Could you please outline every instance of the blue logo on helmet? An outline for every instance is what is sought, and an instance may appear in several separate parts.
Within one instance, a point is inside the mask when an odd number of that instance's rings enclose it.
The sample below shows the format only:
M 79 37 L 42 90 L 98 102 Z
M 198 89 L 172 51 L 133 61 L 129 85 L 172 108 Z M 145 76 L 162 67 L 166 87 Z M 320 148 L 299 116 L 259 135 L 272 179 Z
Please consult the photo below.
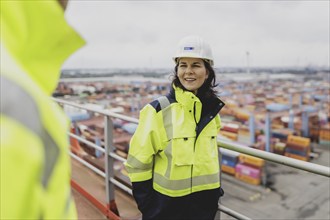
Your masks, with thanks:
M 194 50 L 194 47 L 184 47 L 184 50 Z

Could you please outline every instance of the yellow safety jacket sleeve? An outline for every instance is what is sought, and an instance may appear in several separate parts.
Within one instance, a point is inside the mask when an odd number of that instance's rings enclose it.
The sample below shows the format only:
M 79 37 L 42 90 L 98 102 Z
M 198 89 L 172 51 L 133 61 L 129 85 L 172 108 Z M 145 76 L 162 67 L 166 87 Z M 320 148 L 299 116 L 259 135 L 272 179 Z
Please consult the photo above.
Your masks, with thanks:
M 70 164 L 70 158 L 68 154 L 69 146 L 67 133 L 69 122 L 62 109 L 50 99 L 50 95 L 56 87 L 60 73 L 60 68 L 66 58 L 84 44 L 84 40 L 65 21 L 63 10 L 57 1 L 0 1 L 1 51 L 1 73 L 0 77 L 1 87 L 0 128 L 1 137 L 0 142 L 1 167 L 0 178 L 0 219 L 76 219 L 77 217 L 71 193 L 70 180 L 71 169 Z
M 136 182 L 148 180 L 152 178 L 152 171 L 154 164 L 154 155 L 161 149 L 164 144 L 160 141 L 164 139 L 164 132 L 162 136 L 162 126 L 159 126 L 159 123 L 162 123 L 162 118 L 161 120 L 153 107 L 148 105 L 141 110 L 140 115 L 139 123 L 137 128 L 130 142 L 129 154 L 125 166 L 128 171 L 131 182 Z
M 43 151 L 42 143 L 38 137 L 23 126 L 10 118 L 1 115 L 0 119 L 1 121 L 0 127 L 1 131 L 1 135 L 0 139 L 1 143 L 1 206 L 1 218 L 19 219 L 23 218 L 22 213 L 24 213 L 25 218 L 32 219 L 39 215 L 43 201 L 43 193 L 41 187 L 33 187 L 40 181 L 40 177 L 43 161 L 42 155 Z M 16 169 L 25 172 L 15 172 Z M 29 209 L 29 213 L 25 211 Z M 18 139 L 17 134 L 20 134 Z M 18 197 L 14 195 L 20 195 Z
M 68 126 L 68 122 L 59 110 L 59 106 L 54 106 L 49 97 L 35 96 L 35 98 L 43 104 L 41 108 L 30 95 L 29 92 L 25 91 L 11 80 L 1 75 L 2 86 L 11 94 L 15 94 L 20 101 L 16 106 L 10 105 L 10 101 L 15 102 L 14 100 L 2 95 L 2 104 L 0 113 L 0 122 L 1 136 L 0 140 L 1 152 L 0 194 L 1 198 L 0 215 L 1 219 L 36 219 L 40 218 L 47 219 L 57 218 L 64 219 L 76 219 L 75 209 L 71 195 L 70 184 L 70 166 L 69 157 L 67 153 L 68 147 L 67 138 L 65 132 Z M 42 120 L 42 115 L 47 115 L 53 116 L 46 120 Z M 41 109 L 44 114 L 39 115 L 38 113 Z M 26 78 L 26 82 L 31 82 Z M 54 117 L 58 120 L 53 121 Z
M 221 119 L 219 113 L 215 118 L 216 127 L 217 131 L 220 131 L 221 125 Z

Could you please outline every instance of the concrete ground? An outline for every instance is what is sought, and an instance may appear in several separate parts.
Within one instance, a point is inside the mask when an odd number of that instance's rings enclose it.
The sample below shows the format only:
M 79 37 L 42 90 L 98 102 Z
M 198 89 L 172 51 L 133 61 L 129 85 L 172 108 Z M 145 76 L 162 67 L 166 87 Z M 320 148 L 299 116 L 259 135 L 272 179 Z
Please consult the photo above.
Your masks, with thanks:
M 222 183 L 225 193 L 221 200 L 222 204 L 234 210 L 239 212 L 252 219 L 305 219 L 326 220 L 330 219 L 330 178 L 314 174 L 271 162 L 267 162 L 268 177 L 266 186 L 256 186 L 245 183 L 236 179 L 232 176 L 225 174 L 222 175 Z M 311 162 L 329 167 L 330 163 L 330 154 L 329 152 L 330 146 L 316 146 L 315 150 L 318 152 L 318 158 L 313 159 Z M 221 212 L 220 219 L 235 219 Z

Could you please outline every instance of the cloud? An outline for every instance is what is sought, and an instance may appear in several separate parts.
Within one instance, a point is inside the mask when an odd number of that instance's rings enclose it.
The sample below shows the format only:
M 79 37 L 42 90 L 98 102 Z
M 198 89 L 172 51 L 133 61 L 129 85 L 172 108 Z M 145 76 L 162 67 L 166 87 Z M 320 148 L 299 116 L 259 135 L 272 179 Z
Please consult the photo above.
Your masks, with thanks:
M 71 1 L 66 14 L 67 19 L 87 41 L 88 45 L 76 53 L 65 63 L 64 68 L 76 67 L 111 68 L 128 68 L 159 67 L 172 68 L 173 64 L 171 59 L 178 41 L 183 37 L 190 34 L 196 34 L 201 36 L 210 43 L 212 47 L 216 66 L 244 66 L 246 62 L 246 51 L 250 52 L 251 66 L 300 66 L 312 64 L 317 65 L 329 65 L 329 1 L 185 1 Z

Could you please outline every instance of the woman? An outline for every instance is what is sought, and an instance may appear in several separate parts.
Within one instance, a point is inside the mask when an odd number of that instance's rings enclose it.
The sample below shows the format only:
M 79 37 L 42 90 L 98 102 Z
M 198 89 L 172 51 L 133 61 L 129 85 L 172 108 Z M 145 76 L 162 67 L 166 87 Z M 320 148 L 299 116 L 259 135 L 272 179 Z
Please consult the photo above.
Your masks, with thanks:
M 217 98 L 213 89 L 215 85 L 215 74 L 213 68 L 212 52 L 208 44 L 199 37 L 195 36 L 188 36 L 181 40 L 174 60 L 176 64 L 174 77 L 170 93 L 166 96 L 161 97 L 145 106 L 140 113 L 140 123 L 131 140 L 128 159 L 125 165 L 133 186 L 133 194 L 144 219 L 184 219 L 213 220 L 217 211 L 219 197 L 224 193 L 220 187 L 218 152 L 216 137 L 220 127 L 220 118 L 218 113 L 225 104 Z

